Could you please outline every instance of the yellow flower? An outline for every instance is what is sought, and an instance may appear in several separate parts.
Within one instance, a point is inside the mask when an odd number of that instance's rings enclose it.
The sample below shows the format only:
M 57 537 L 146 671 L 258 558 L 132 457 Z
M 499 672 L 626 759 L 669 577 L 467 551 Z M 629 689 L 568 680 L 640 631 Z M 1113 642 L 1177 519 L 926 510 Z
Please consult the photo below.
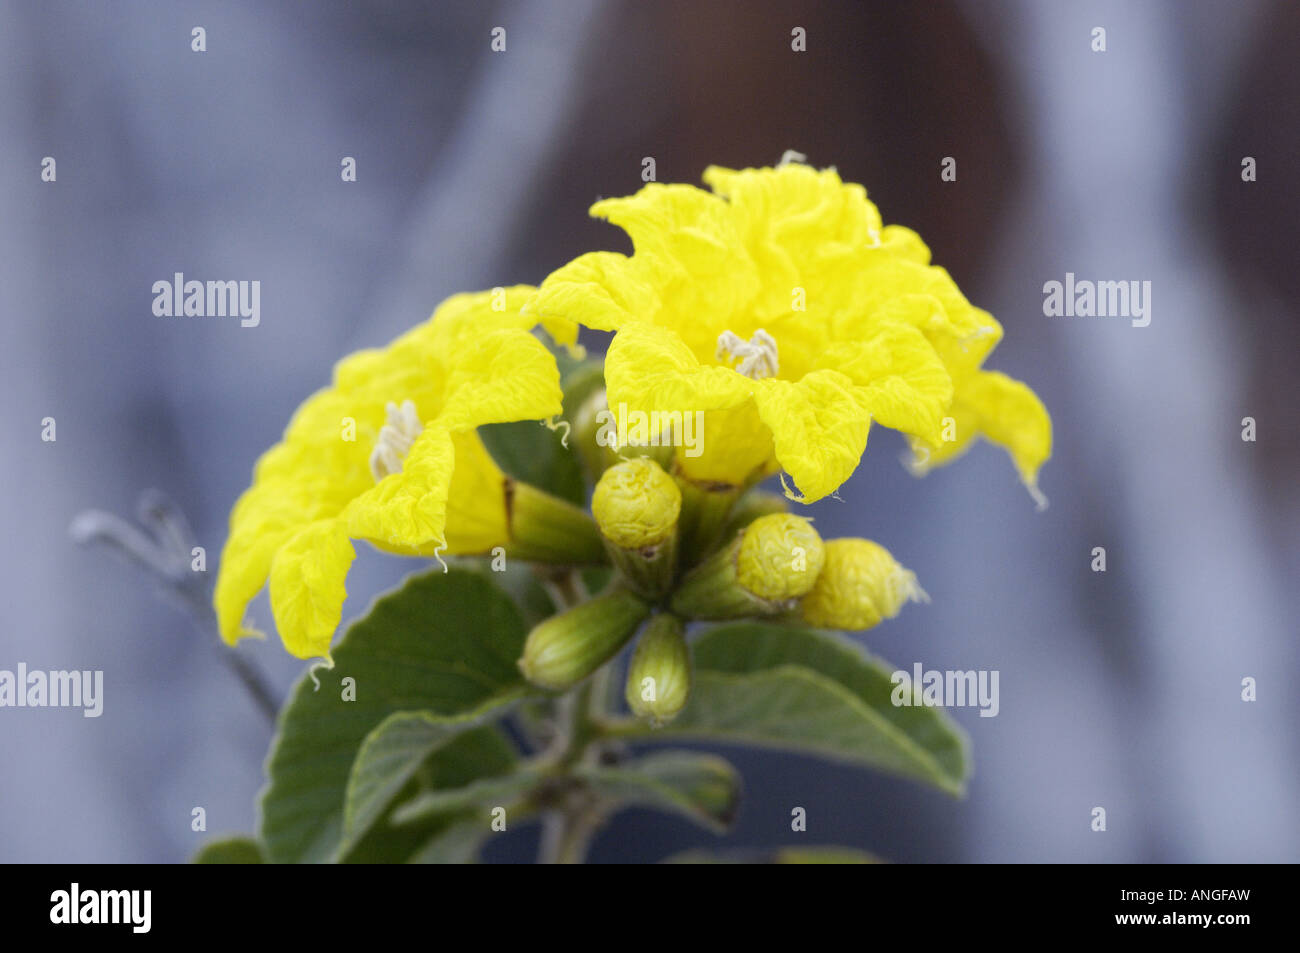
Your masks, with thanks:
M 335 368 L 333 384 L 310 397 L 297 410 L 282 439 L 257 461 L 253 483 L 233 508 L 214 598 L 222 638 L 230 644 L 253 632 L 242 627 L 247 605 L 268 579 L 272 610 L 285 649 L 299 658 L 327 657 L 346 594 L 345 579 L 355 554 L 351 540 L 364 540 L 385 551 L 409 555 L 482 552 L 509 541 L 508 484 L 474 430 L 487 423 L 547 418 L 561 412 L 561 394 L 556 363 L 518 309 L 534 289 L 515 287 L 448 298 L 430 319 L 381 349 L 363 350 L 344 359 Z
M 886 225 L 860 185 L 842 182 L 836 172 L 790 163 L 773 168 L 736 171 L 712 167 L 703 176 L 714 191 L 651 183 L 632 196 L 598 202 L 590 211 L 630 233 L 635 254 L 586 253 L 548 277 L 525 310 L 560 326 L 566 321 L 615 332 L 605 365 L 609 406 L 654 412 L 705 412 L 702 455 L 677 454 L 678 469 L 690 479 L 743 485 L 779 468 L 792 477 L 805 503 L 833 493 L 857 468 L 872 420 L 907 434 L 926 467 L 947 461 L 981 434 L 1010 450 L 1023 480 L 1033 489 L 1038 469 L 1050 453 L 1050 422 L 1039 400 L 1023 385 L 980 367 L 1003 333 L 991 315 L 970 305 L 943 269 L 929 265 L 929 251 L 914 231 Z

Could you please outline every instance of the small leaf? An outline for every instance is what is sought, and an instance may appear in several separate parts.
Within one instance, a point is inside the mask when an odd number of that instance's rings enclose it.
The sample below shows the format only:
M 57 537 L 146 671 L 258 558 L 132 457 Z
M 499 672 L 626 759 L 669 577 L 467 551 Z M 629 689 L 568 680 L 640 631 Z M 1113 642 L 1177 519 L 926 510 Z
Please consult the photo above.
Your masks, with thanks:
M 336 857 L 345 858 L 384 814 L 398 795 L 423 767 L 433 777 L 451 775 L 456 778 L 475 775 L 473 763 L 476 746 L 471 744 L 468 751 L 455 751 L 456 743 L 465 740 L 465 733 L 501 713 L 502 703 L 497 700 L 481 709 L 458 716 L 442 716 L 424 712 L 404 712 L 391 715 L 372 731 L 362 743 L 350 774 L 344 804 L 343 836 Z
M 892 669 L 843 638 L 830 633 L 759 623 L 737 623 L 708 631 L 692 646 L 696 670 L 690 702 L 675 722 L 647 737 L 708 737 L 723 741 L 789 748 L 862 765 L 929 783 L 951 794 L 962 794 L 969 772 L 966 735 L 941 708 L 893 705 Z
M 536 785 L 542 778 L 542 772 L 535 768 L 521 768 L 510 774 L 480 779 L 462 787 L 426 791 L 403 803 L 394 810 L 391 820 L 394 825 L 406 825 L 432 817 L 483 805 L 505 805 L 518 800 Z
M 464 732 L 435 752 L 397 796 L 393 804 L 398 805 L 414 796 L 423 788 L 445 786 L 456 788 L 472 783 L 477 777 L 511 773 L 518 763 L 517 752 L 497 725 L 486 725 Z M 409 863 L 426 843 L 445 834 L 462 816 L 454 814 L 439 814 L 426 817 L 419 822 L 399 828 L 392 826 L 392 808 L 386 812 L 345 852 L 340 850 L 336 858 L 345 863 Z
M 268 762 L 269 783 L 261 799 L 261 835 L 272 862 L 326 861 L 336 854 L 341 834 L 346 786 L 353 763 L 364 737 L 393 712 L 427 710 L 436 715 L 457 716 L 481 710 L 527 690 L 516 665 L 527 631 L 514 604 L 482 574 L 454 570 L 411 577 L 399 588 L 376 601 L 366 616 L 353 624 L 334 652 L 335 668 L 317 671 L 318 691 L 308 675 L 301 680 L 281 715 Z M 351 678 L 351 695 L 342 682 Z
M 201 847 L 192 860 L 196 864 L 262 864 L 267 862 L 261 845 L 251 837 L 243 836 L 232 836 L 210 841 Z
M 562 375 L 561 385 L 564 391 L 562 418 L 552 430 L 536 421 L 522 421 L 480 426 L 478 433 L 493 459 L 508 476 L 581 506 L 585 506 L 587 490 L 580 461 L 569 425 L 582 401 L 597 388 L 603 386 L 603 364 L 598 361 L 575 361 L 562 349 L 552 348 Z
M 586 489 L 578 457 L 563 446 L 567 424 L 559 423 L 555 432 L 536 420 L 485 425 L 478 428 L 479 435 L 491 456 L 504 473 L 517 480 L 531 485 L 569 502 L 581 505 L 585 503 Z
M 587 785 L 604 796 L 629 805 L 647 807 L 678 814 L 716 833 L 725 833 L 734 822 L 740 802 L 741 784 L 739 775 L 727 761 L 715 756 L 688 751 L 661 751 L 615 766 L 582 766 L 575 772 Z

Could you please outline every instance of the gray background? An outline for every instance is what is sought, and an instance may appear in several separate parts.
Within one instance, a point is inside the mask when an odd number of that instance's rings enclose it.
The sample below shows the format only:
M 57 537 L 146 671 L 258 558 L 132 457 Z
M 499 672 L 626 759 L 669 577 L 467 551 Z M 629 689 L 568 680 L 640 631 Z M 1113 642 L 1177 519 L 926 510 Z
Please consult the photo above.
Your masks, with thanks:
M 659 180 L 697 182 L 706 164 L 768 165 L 791 147 L 867 186 L 888 220 L 916 227 L 973 300 L 1001 318 L 1008 336 L 989 364 L 1030 382 L 1053 412 L 1057 451 L 1040 480 L 1052 507 L 1037 514 L 1002 453 L 986 446 L 921 481 L 903 472 L 896 435 L 877 430 L 857 475 L 814 513 L 824 533 L 870 535 L 915 569 L 934 601 L 862 637 L 897 665 L 1001 671 L 1001 714 L 956 713 L 973 735 L 977 771 L 968 800 L 957 803 L 916 786 L 793 756 L 736 751 L 748 798 L 731 846 L 845 842 L 900 861 L 1295 861 L 1300 854 L 1297 652 L 1298 276 L 1297 5 L 1283 2 L 792 4 L 769 2 L 258 3 L 18 2 L 0 1 L 0 474 L 6 518 L 0 540 L 0 667 L 104 669 L 107 708 L 97 721 L 64 710 L 0 710 L 0 861 L 179 861 L 196 848 L 189 812 L 203 805 L 210 833 L 251 830 L 269 731 L 200 633 L 129 567 L 71 542 L 67 524 L 88 506 L 129 514 L 141 489 L 158 486 L 182 504 L 215 565 L 230 508 L 257 457 L 343 352 L 386 342 L 452 292 L 532 280 L 589 247 L 627 248 L 621 232 L 585 217 L 591 200 L 636 189 L 643 155 L 656 157 Z M 173 274 L 262 281 L 262 324 L 154 318 L 150 285 Z M 1153 323 L 1043 317 L 1041 286 L 1065 275 L 1153 282 Z M 714 840 L 674 820 L 631 812 L 597 839 L 595 860 L 645 860 Z M 366 553 L 350 578 L 351 614 L 410 565 Z M 244 646 L 283 692 L 303 669 L 273 642 Z M 492 845 L 494 859 L 529 857 L 531 833 Z M 789 831 L 793 805 L 808 809 L 808 834 Z M 342 156 L 357 157 L 359 182 L 339 181 Z M 1259 182 L 1240 182 L 1243 155 L 1258 158 Z M 489 52 L 489 30 L 507 27 L 508 51 Z M 958 159 L 958 182 L 939 181 L 941 157 Z M 1258 419 L 1258 443 L 1240 441 L 1240 418 Z M 58 443 L 39 441 L 42 417 L 58 419 Z M 1108 573 L 1088 570 L 1096 545 L 1108 547 Z M 808 52 L 790 52 L 791 27 L 807 28 Z M 191 27 L 207 29 L 207 53 L 190 52 Z M 58 160 L 57 184 L 38 179 L 45 155 Z M 1089 50 L 1094 25 L 1108 29 L 1108 52 Z M 1242 677 L 1258 679 L 1259 701 L 1240 701 Z M 1091 808 L 1107 808 L 1108 832 L 1090 831 Z

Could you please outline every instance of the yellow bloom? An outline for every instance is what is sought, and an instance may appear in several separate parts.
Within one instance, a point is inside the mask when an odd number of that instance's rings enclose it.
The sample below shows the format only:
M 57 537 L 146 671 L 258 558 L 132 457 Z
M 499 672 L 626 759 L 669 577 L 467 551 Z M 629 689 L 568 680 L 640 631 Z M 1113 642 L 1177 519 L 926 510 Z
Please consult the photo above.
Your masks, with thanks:
M 530 331 L 531 321 L 518 313 L 532 288 L 517 287 L 448 298 L 430 319 L 381 349 L 363 350 L 338 362 L 332 385 L 314 394 L 297 410 L 282 439 L 257 461 L 253 483 L 234 506 L 214 598 L 222 638 L 229 643 L 256 633 L 242 627 L 246 606 L 268 580 L 272 610 L 285 649 L 299 658 L 329 657 L 329 646 L 340 619 L 348 570 L 355 556 L 351 540 L 365 540 L 384 551 L 410 555 L 482 552 L 509 541 L 508 483 L 474 432 L 482 424 L 551 417 L 561 411 L 559 376 L 553 357 Z
M 862 186 L 842 182 L 836 172 L 793 163 L 774 168 L 736 171 L 712 167 L 704 175 L 713 193 L 685 185 L 649 184 L 633 196 L 597 202 L 591 213 L 622 227 L 633 239 L 634 255 L 599 252 L 583 255 L 549 276 L 525 310 L 561 327 L 565 321 L 616 332 L 606 359 L 608 404 L 653 412 L 705 412 L 702 455 L 676 457 L 682 474 L 693 480 L 743 485 L 779 468 L 791 476 L 802 495 L 786 494 L 807 503 L 832 493 L 850 476 L 860 459 L 872 420 L 907 434 L 927 466 L 947 461 L 980 434 L 1010 450 L 1021 475 L 1030 488 L 1051 447 L 1050 420 L 1029 388 L 980 367 L 1003 333 L 991 315 L 969 304 L 943 269 L 929 265 L 929 251 L 914 231 L 884 224 Z M 946 442 L 944 421 L 953 416 L 956 432 Z

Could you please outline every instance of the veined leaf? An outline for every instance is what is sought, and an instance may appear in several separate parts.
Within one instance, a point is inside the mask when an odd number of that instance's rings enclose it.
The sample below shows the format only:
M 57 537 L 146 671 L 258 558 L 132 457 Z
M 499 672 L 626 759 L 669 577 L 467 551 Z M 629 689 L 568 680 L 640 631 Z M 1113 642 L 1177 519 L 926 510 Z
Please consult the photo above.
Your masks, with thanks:
M 353 624 L 334 652 L 335 668 L 316 672 L 320 688 L 315 690 L 310 673 L 301 680 L 280 717 L 268 762 L 269 783 L 261 798 L 261 836 L 272 862 L 325 861 L 334 856 L 340 843 L 346 786 L 355 757 L 366 735 L 395 711 L 425 711 L 448 717 L 483 711 L 527 690 L 516 664 L 527 632 L 514 603 L 481 574 L 456 569 L 446 574 L 436 571 L 408 579 L 401 587 L 377 600 L 366 616 Z
M 690 751 L 661 751 L 614 766 L 584 766 L 577 769 L 575 774 L 597 792 L 624 804 L 647 807 L 678 814 L 716 833 L 725 833 L 734 822 L 739 806 L 741 791 L 740 777 L 731 764 L 719 757 Z
M 789 748 L 862 765 L 929 783 L 951 794 L 962 794 L 969 775 L 966 735 L 941 708 L 893 705 L 892 669 L 839 636 L 825 632 L 759 623 L 737 623 L 712 629 L 694 642 L 695 679 L 689 703 L 675 721 L 647 738 L 700 737 L 736 743 Z

